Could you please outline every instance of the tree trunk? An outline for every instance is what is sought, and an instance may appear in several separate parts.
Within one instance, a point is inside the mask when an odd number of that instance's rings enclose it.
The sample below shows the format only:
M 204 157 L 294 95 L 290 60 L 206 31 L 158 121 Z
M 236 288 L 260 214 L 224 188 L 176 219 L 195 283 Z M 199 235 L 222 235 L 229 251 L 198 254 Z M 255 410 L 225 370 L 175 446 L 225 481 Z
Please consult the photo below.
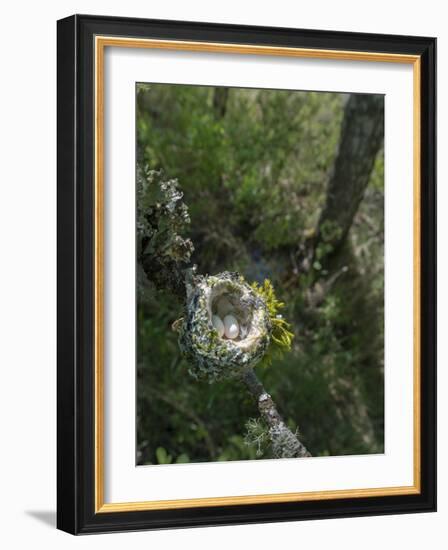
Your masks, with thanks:
M 229 92 L 229 88 L 225 87 L 217 87 L 214 89 L 213 100 L 213 108 L 216 119 L 221 119 L 225 116 L 227 109 L 227 104 Z
M 313 245 L 312 256 L 317 258 L 321 263 L 325 258 L 338 250 L 345 240 L 361 201 L 370 178 L 375 159 L 383 143 L 384 131 L 384 99 L 383 95 L 352 94 L 346 104 L 339 147 L 333 171 L 329 181 L 325 204 L 318 223 Z

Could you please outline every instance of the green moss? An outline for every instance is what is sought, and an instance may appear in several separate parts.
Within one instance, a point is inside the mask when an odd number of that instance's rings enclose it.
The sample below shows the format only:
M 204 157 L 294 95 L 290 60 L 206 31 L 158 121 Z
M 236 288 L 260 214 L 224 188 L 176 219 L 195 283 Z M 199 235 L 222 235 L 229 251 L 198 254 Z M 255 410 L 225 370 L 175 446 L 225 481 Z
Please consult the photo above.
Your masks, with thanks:
M 269 279 L 265 279 L 264 283 L 260 285 L 255 282 L 250 286 L 264 301 L 267 307 L 272 325 L 272 330 L 270 344 L 261 364 L 264 366 L 271 366 L 273 358 L 278 357 L 291 350 L 292 342 L 294 335 L 290 330 L 291 326 L 281 315 L 280 311 L 285 307 L 284 303 L 277 299 L 273 285 Z

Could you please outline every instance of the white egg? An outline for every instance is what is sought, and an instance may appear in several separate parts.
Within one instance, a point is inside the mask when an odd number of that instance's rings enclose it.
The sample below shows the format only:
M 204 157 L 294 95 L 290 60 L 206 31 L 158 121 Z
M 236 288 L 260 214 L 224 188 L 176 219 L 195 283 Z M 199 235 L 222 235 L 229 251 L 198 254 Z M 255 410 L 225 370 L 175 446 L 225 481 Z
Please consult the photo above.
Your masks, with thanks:
M 225 332 L 225 329 L 224 324 L 221 319 L 218 315 L 213 315 L 212 318 L 212 323 L 219 336 L 219 337 L 223 337 Z
M 239 327 L 237 319 L 232 315 L 226 315 L 224 318 L 224 324 L 225 336 L 230 339 L 234 339 L 238 337 L 239 331 Z

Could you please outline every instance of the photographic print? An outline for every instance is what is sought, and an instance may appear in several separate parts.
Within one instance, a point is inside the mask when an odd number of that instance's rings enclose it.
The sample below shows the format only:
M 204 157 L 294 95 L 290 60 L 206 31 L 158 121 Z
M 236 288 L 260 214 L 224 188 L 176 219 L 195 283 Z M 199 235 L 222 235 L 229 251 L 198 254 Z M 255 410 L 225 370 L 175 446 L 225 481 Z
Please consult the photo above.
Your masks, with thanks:
M 350 94 L 285 90 L 140 83 L 136 84 L 136 132 L 137 354 L 137 465 L 147 465 L 378 454 L 384 453 L 384 96 L 379 94 Z
M 436 510 L 436 305 L 435 153 L 436 149 L 436 42 L 435 38 L 79 15 L 58 20 L 58 455 L 57 460 L 58 528 L 73 534 L 316 519 L 430 511 Z

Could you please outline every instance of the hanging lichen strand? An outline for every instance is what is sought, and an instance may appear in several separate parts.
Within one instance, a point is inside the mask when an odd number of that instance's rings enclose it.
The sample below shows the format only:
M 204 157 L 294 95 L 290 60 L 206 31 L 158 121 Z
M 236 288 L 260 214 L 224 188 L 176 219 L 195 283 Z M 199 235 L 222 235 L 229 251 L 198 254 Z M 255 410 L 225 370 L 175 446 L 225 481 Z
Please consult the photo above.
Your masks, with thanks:
M 179 347 L 190 364 L 189 374 L 198 379 L 207 379 L 210 383 L 229 378 L 239 378 L 256 401 L 262 419 L 266 426 L 274 458 L 287 458 L 311 456 L 295 434 L 287 426 L 278 411 L 271 397 L 266 391 L 252 369 L 258 365 L 271 363 L 277 354 L 290 350 L 293 335 L 289 330 L 289 325 L 278 312 L 284 305 L 276 299 L 273 285 L 267 280 L 261 285 L 249 285 L 239 273 L 224 272 L 216 275 L 199 275 L 189 261 L 194 248 L 190 240 L 180 236 L 190 222 L 187 206 L 182 201 L 183 195 L 176 180 L 165 181 L 161 173 L 138 168 L 137 173 L 137 234 L 138 284 L 143 296 L 145 287 L 152 284 L 157 289 L 163 288 L 172 292 L 184 302 L 185 310 L 183 317 L 173 324 L 173 328 L 179 332 Z

